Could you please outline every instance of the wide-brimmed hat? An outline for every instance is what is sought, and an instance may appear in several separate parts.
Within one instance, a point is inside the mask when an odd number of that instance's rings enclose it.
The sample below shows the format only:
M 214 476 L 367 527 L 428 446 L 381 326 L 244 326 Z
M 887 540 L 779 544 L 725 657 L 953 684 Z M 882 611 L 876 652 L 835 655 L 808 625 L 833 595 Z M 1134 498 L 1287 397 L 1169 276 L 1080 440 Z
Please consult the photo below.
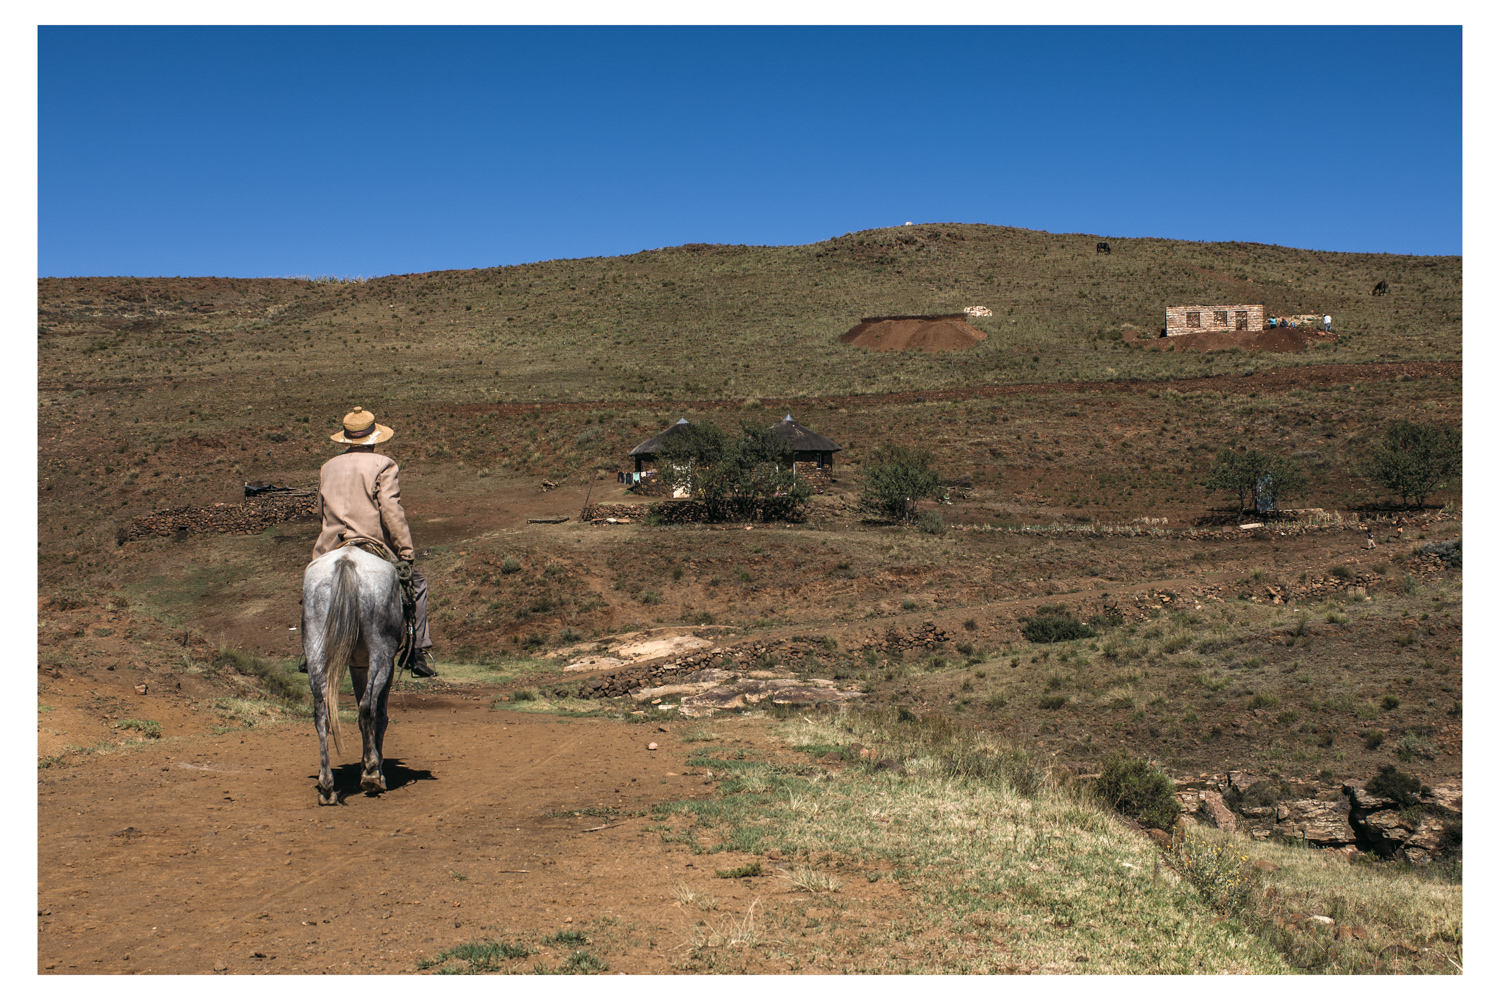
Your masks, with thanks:
M 392 428 L 377 423 L 373 415 L 357 406 L 352 411 L 344 416 L 341 431 L 330 436 L 331 441 L 353 445 L 373 445 L 389 440 L 395 434 Z

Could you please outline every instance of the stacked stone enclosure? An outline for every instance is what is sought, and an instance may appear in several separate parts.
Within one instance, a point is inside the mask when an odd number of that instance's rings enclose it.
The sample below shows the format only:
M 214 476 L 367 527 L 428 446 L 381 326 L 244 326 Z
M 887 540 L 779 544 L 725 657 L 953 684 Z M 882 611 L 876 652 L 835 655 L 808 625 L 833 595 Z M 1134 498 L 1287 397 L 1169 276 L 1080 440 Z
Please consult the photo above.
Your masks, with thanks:
M 1255 333 L 1265 329 L 1265 309 L 1263 304 L 1219 304 L 1215 305 L 1191 305 L 1169 306 L 1166 311 L 1166 336 L 1176 336 L 1207 332 L 1230 332 L 1243 331 Z

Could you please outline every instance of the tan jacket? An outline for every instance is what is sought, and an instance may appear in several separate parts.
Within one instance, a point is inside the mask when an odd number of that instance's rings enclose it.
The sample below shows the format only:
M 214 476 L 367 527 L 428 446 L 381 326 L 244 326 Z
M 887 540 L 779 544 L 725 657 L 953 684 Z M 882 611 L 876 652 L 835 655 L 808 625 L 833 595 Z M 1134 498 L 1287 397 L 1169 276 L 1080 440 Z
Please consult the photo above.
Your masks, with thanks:
M 320 472 L 319 507 L 322 529 L 313 551 L 314 560 L 345 542 L 373 541 L 387 545 L 401 560 L 412 560 L 414 553 L 410 532 L 400 498 L 398 466 L 391 458 L 368 451 L 351 450 L 326 462 Z

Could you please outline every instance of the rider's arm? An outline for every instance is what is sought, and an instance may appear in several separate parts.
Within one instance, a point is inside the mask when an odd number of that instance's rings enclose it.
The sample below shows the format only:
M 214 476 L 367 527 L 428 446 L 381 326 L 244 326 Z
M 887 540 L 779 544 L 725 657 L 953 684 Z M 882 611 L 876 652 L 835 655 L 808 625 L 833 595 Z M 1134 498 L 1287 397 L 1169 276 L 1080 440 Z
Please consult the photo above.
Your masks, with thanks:
M 377 476 L 376 484 L 381 520 L 391 547 L 399 559 L 409 561 L 414 558 L 414 550 L 406 517 L 400 501 L 399 468 L 393 462 Z

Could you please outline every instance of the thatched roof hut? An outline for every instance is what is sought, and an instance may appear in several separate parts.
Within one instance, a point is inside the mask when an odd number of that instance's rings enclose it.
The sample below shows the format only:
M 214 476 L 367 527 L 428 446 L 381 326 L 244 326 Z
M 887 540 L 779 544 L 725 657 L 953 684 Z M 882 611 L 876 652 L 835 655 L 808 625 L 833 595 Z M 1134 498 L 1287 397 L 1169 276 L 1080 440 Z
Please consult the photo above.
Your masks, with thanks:
M 671 435 L 684 431 L 690 424 L 686 418 L 682 418 L 667 429 L 643 442 L 631 450 L 629 454 L 635 461 L 635 473 L 643 472 L 643 462 L 654 461 L 654 456 L 664 440 Z
M 794 450 L 796 462 L 816 462 L 819 468 L 832 465 L 832 453 L 842 450 L 840 446 L 828 438 L 813 432 L 795 421 L 789 413 L 785 417 L 771 428 L 774 433 L 788 441 Z

